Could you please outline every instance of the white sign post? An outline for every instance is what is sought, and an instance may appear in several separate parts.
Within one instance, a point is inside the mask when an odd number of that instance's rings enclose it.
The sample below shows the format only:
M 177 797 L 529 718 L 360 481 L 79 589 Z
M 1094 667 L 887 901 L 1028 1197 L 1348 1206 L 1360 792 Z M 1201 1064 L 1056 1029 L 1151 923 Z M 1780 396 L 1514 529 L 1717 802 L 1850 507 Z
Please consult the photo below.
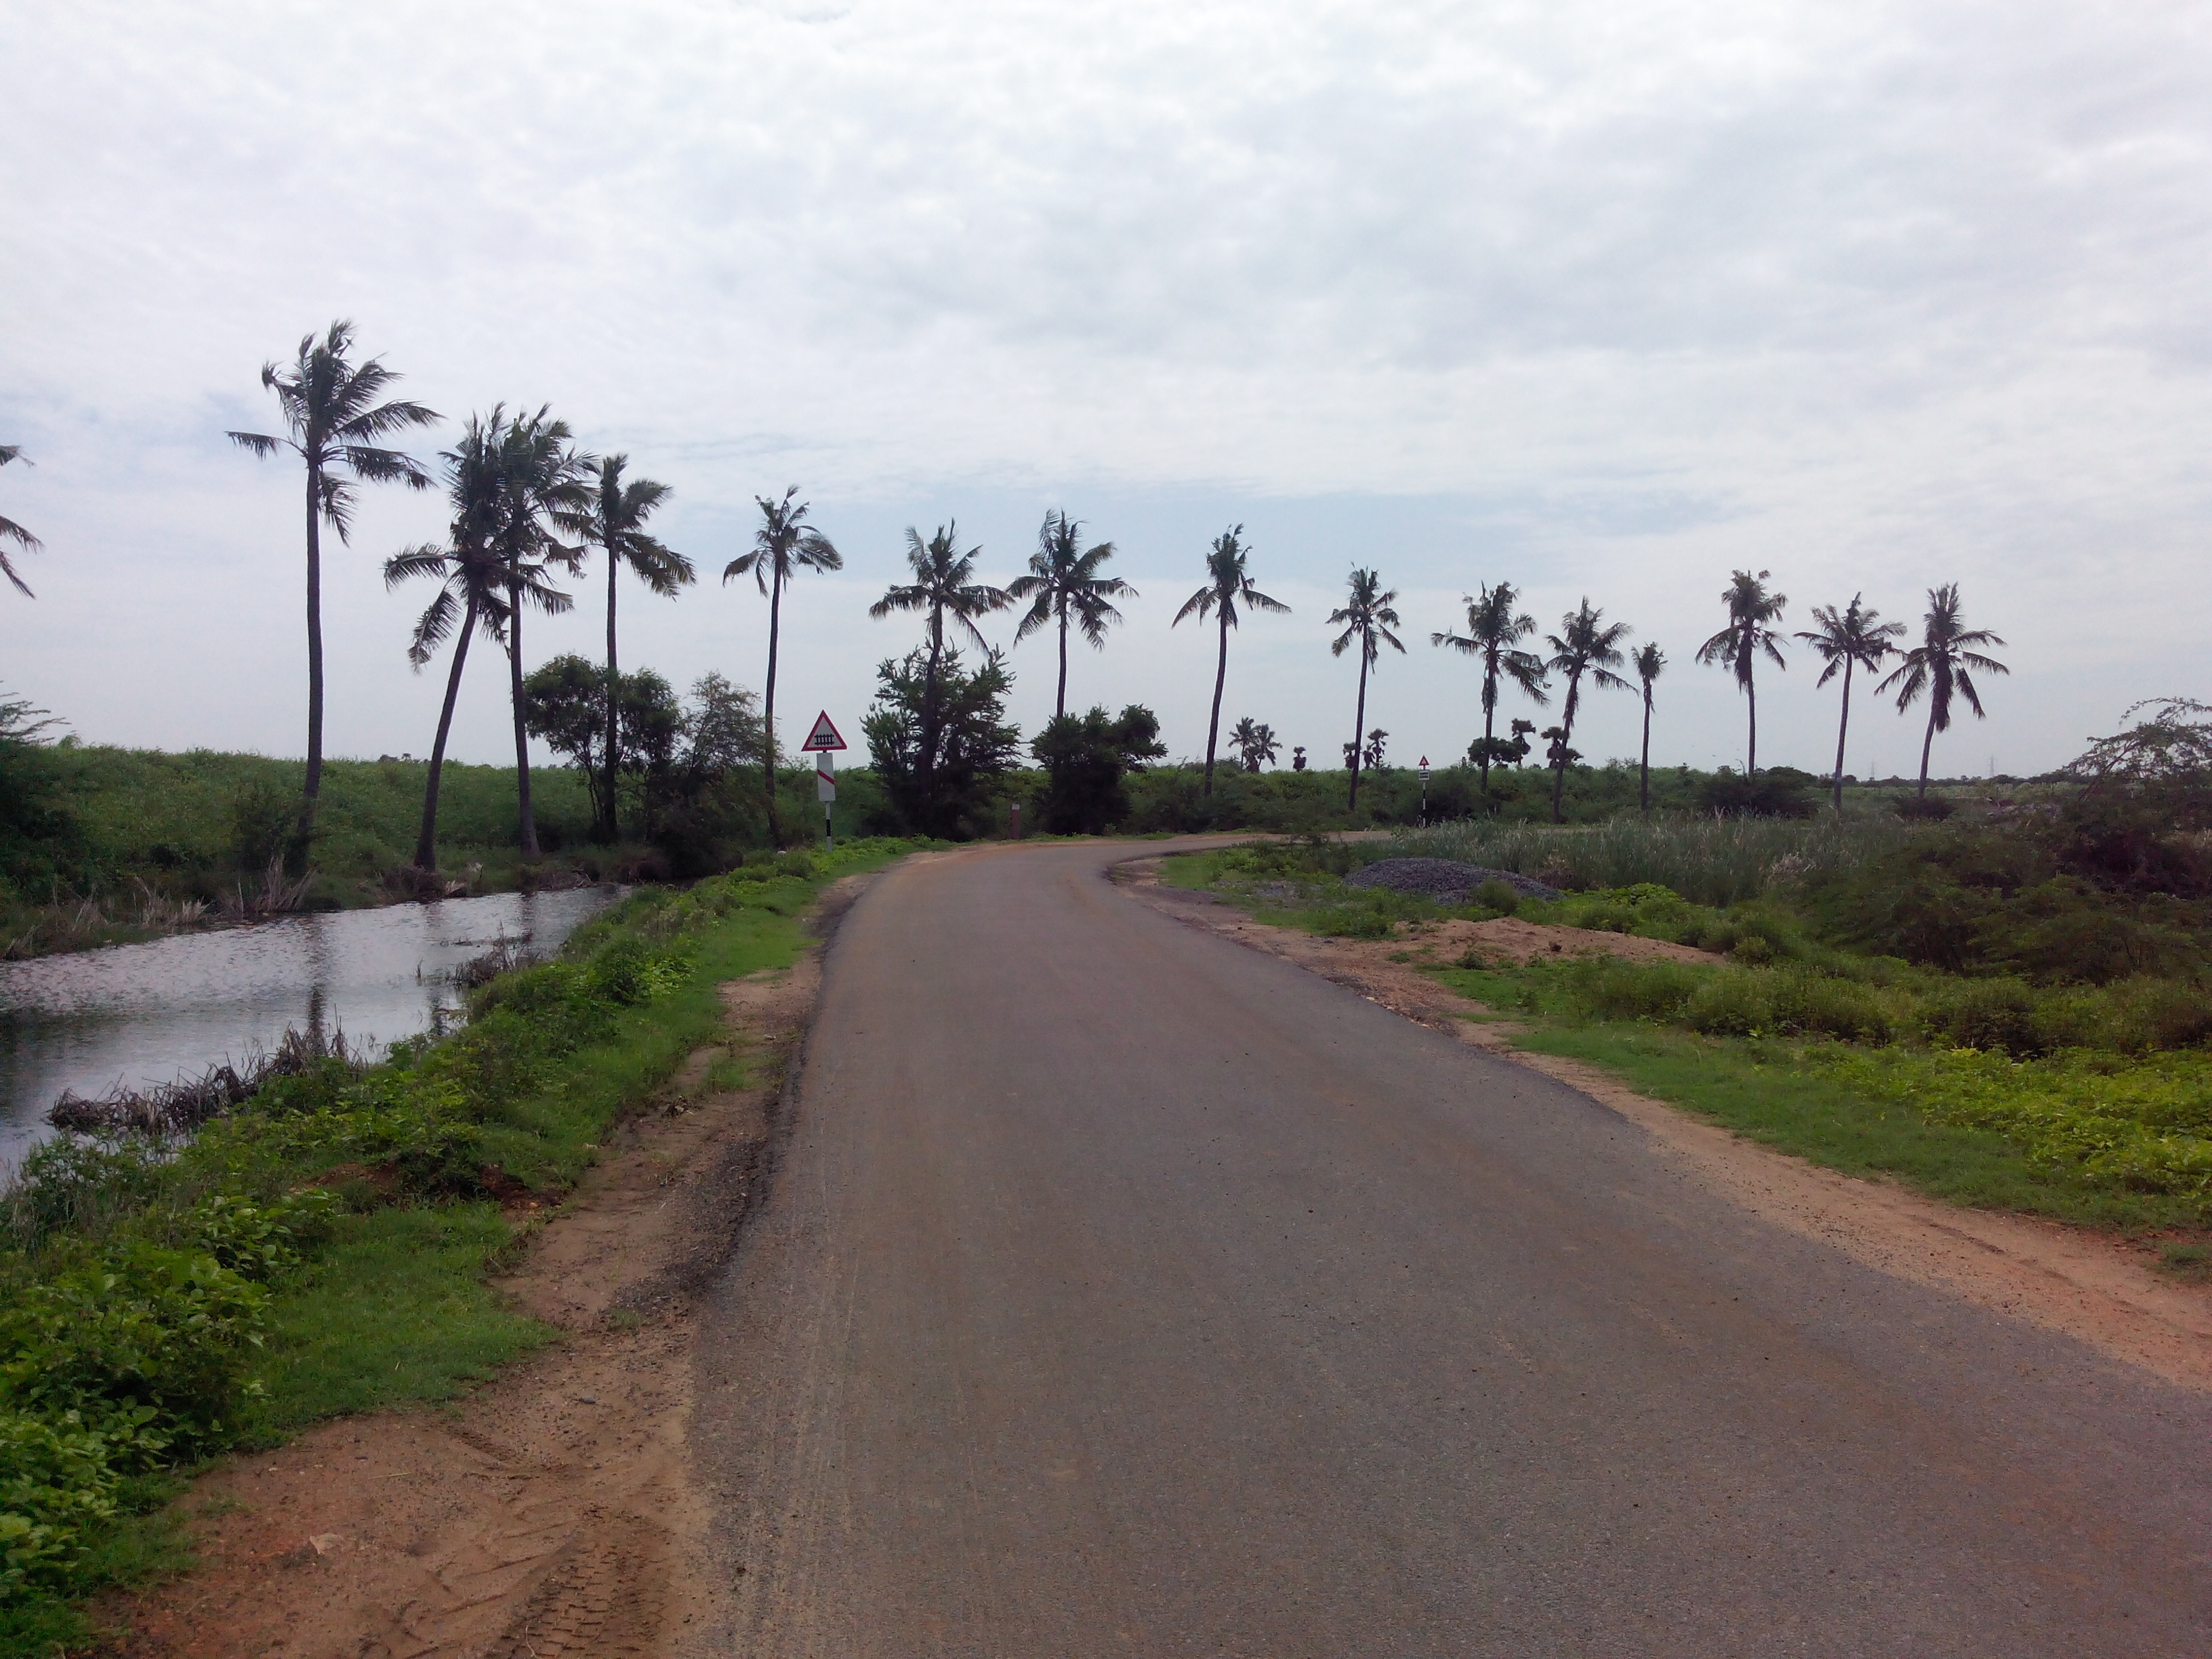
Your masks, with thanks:
M 848 747 L 825 711 L 821 713 L 801 747 L 802 751 L 814 752 L 818 799 L 824 809 L 826 850 L 834 852 L 834 803 L 836 797 L 833 752 Z

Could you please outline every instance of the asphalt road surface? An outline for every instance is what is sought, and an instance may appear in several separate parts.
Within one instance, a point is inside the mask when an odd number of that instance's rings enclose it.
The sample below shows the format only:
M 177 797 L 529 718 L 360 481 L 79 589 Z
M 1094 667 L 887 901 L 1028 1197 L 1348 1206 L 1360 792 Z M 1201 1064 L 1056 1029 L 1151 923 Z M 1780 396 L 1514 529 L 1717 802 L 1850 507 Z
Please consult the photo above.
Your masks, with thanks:
M 1881 1275 L 1741 1212 L 1675 1171 L 1637 1128 L 1570 1089 L 1416 1026 L 1319 977 L 1173 921 L 1108 884 L 1109 863 L 1153 848 L 1091 845 L 978 851 L 900 867 L 867 890 L 835 936 L 790 1141 L 769 1200 L 716 1292 L 693 1441 L 705 1451 L 736 1611 L 713 1650 L 754 1656 L 2142 1656 L 2212 1654 L 2212 1407 L 2075 1343 Z

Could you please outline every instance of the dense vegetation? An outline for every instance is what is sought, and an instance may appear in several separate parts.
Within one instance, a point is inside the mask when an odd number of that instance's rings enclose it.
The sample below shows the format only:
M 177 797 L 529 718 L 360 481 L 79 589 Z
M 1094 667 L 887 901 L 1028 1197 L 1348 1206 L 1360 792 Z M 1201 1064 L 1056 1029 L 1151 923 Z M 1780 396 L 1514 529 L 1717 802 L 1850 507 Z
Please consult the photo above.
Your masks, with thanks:
M 131 1518 L 163 1493 L 162 1475 L 226 1446 L 264 1441 L 318 1416 L 451 1393 L 544 1334 L 499 1308 L 481 1284 L 485 1267 L 511 1237 L 495 1200 L 520 1189 L 556 1191 L 574 1181 L 613 1121 L 721 1030 L 718 982 L 788 958 L 798 940 L 792 920 L 827 877 L 896 855 L 902 844 L 860 842 L 825 865 L 804 851 L 760 862 L 683 892 L 653 889 L 580 930 L 557 958 L 499 975 L 471 995 L 465 1027 L 446 1040 L 405 1042 L 373 1068 L 334 1055 L 276 1081 L 181 1144 L 65 1134 L 35 1149 L 0 1197 L 0 1650 L 25 1652 L 71 1626 L 65 1601 L 144 1556 L 148 1528 Z

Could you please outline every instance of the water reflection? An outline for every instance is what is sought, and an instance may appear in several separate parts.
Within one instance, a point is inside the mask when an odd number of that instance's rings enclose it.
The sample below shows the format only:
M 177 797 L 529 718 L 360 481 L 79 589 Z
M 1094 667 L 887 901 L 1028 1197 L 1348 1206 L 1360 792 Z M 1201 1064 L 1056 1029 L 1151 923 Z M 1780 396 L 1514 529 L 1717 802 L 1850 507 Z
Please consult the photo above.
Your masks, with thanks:
M 295 917 L 243 927 L 0 965 L 0 1159 L 11 1162 L 46 1131 L 42 1115 L 64 1090 L 96 1097 L 119 1081 L 133 1087 L 167 1081 L 278 1041 L 290 1024 L 326 1039 L 342 1029 L 349 1042 L 380 1045 L 422 1031 L 460 999 L 442 975 L 504 937 L 528 935 L 536 949 L 550 949 L 618 895 L 616 888 L 595 887 L 555 893 L 502 895 Z

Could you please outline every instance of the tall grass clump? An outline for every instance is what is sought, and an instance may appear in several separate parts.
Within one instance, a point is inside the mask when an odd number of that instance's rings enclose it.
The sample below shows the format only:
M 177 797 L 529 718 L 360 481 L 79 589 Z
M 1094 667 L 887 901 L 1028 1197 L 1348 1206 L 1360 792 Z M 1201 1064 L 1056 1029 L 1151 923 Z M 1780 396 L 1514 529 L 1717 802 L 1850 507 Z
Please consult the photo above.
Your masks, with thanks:
M 1436 828 L 1398 832 L 1387 844 L 1371 843 L 1365 850 L 1376 857 L 1434 857 L 1519 872 L 1565 889 L 1609 889 L 1658 884 L 1697 903 L 1719 908 L 1758 897 L 1771 885 L 1810 876 L 1854 871 L 1897 848 L 1908 832 L 1899 824 L 1824 817 L 1804 821 L 1753 818 L 1616 819 L 1601 825 L 1559 827 L 1478 818 Z

